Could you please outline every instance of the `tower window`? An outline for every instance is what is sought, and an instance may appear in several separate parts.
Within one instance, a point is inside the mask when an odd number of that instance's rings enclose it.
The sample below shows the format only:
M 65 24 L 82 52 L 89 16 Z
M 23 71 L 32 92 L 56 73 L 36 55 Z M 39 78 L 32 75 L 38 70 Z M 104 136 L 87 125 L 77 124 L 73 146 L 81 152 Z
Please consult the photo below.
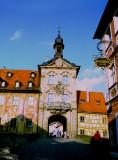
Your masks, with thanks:
M 49 103 L 54 102 L 54 94 L 53 93 L 49 93 L 48 96 L 48 101 Z
M 66 75 L 64 75 L 62 80 L 64 85 L 68 85 L 69 83 L 69 77 Z
M 49 75 L 48 84 L 55 84 L 55 76 L 53 75 Z
M 57 53 L 61 53 L 61 47 L 57 47 Z
M 68 94 L 63 94 L 62 97 L 62 102 L 63 102 L 67 103 L 68 101 Z

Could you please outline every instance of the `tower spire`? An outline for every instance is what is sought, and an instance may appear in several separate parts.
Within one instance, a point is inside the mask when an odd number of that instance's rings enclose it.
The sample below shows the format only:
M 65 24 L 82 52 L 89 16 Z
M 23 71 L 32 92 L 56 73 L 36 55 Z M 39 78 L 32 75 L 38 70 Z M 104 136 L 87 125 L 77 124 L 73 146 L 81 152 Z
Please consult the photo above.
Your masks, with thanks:
M 58 37 L 60 37 L 60 27 L 58 27 Z
M 60 28 L 58 28 L 58 32 L 57 37 L 55 40 L 55 42 L 53 46 L 54 50 L 55 48 L 55 53 L 54 57 L 56 58 L 60 58 L 58 57 L 63 58 L 63 51 L 64 47 L 63 40 L 60 35 Z

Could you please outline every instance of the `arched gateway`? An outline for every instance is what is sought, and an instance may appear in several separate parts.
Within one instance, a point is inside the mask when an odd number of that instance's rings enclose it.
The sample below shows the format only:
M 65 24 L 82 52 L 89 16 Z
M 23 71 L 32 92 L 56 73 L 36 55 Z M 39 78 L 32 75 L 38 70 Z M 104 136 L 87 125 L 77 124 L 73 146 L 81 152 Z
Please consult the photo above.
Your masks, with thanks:
M 66 131 L 67 127 L 67 121 L 65 117 L 61 115 L 55 115 L 51 116 L 48 120 L 48 128 L 49 136 L 60 137 L 62 137 L 63 133 Z

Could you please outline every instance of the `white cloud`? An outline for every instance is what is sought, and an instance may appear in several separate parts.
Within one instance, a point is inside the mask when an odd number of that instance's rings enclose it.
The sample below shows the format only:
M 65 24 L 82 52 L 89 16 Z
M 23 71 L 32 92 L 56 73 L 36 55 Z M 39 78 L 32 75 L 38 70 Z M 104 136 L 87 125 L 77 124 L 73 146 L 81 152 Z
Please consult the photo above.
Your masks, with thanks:
M 104 79 L 102 76 L 96 77 L 98 76 L 90 78 L 77 79 L 77 90 L 94 90 L 94 87 L 97 85 L 99 85 L 103 83 Z
M 82 90 L 86 91 L 84 90 L 93 91 L 99 91 L 106 92 L 106 86 L 104 74 L 103 70 L 102 70 L 98 68 L 87 68 L 80 72 L 79 78 L 77 80 L 77 84 L 76 82 L 77 86 L 77 90 Z
M 92 76 L 99 75 L 101 72 L 101 70 L 96 68 L 92 69 L 93 68 L 91 68 L 83 70 L 82 75 L 85 76 L 91 76 L 94 75 Z
M 10 39 L 12 41 L 16 40 L 21 38 L 22 34 L 22 32 L 21 31 L 17 31 L 15 32 L 14 32 Z

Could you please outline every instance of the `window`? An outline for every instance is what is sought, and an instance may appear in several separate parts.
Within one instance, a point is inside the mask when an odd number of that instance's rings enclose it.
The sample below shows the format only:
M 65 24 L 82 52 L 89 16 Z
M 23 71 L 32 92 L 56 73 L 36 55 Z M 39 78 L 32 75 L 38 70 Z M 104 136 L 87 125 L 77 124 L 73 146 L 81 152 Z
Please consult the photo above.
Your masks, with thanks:
M 13 105 L 19 105 L 19 97 L 15 96 L 13 98 Z
M 16 81 L 15 86 L 17 88 L 21 87 L 20 86 L 20 82 L 18 81 Z
M 63 94 L 62 97 L 62 102 L 63 102 L 67 103 L 68 101 L 68 94 Z
M 53 93 L 49 93 L 48 96 L 48 101 L 49 103 L 54 102 L 54 94 Z
M 1 84 L 2 87 L 5 87 L 6 86 L 6 82 L 4 80 Z
M 84 104 L 85 103 L 85 99 L 81 99 L 80 102 L 80 103 Z
M 29 98 L 28 96 L 28 105 L 33 105 L 34 97 L 30 96 Z
M 30 76 L 33 78 L 37 77 L 36 76 L 36 73 L 34 73 L 32 72 Z
M 14 129 L 16 128 L 16 118 L 12 119 L 11 119 L 10 123 L 10 127 Z
M 114 63 L 111 68 L 111 75 L 113 79 L 113 84 L 115 81 L 115 70 Z
M 61 53 L 61 47 L 57 47 L 57 53 Z
M 26 119 L 26 127 L 28 128 L 32 128 L 33 127 L 32 122 L 32 120 L 30 119 Z
M 33 84 L 32 82 L 28 82 L 28 87 L 31 88 L 32 88 Z
M 84 130 L 82 128 L 80 131 L 80 135 L 84 135 Z
M 103 137 L 107 137 L 107 131 L 105 131 L 107 130 L 103 131 Z
M 51 84 L 55 84 L 55 76 L 53 75 L 49 75 L 48 83 Z
M 13 73 L 9 72 L 7 72 L 7 77 L 12 77 Z
M 84 122 L 84 117 L 82 115 L 80 118 L 80 122 Z
M 100 105 L 101 101 L 100 100 L 96 100 L 96 104 L 99 105 Z
M 107 118 L 103 118 L 103 124 L 107 124 Z
M 106 35 L 107 34 L 109 39 L 107 40 L 112 41 L 112 39 L 110 27 L 107 29 Z
M 4 96 L 0 96 L 0 105 L 4 105 L 5 101 L 5 97 Z
M 64 75 L 62 81 L 62 82 L 64 85 L 68 85 L 69 83 L 69 77 L 66 75 Z

